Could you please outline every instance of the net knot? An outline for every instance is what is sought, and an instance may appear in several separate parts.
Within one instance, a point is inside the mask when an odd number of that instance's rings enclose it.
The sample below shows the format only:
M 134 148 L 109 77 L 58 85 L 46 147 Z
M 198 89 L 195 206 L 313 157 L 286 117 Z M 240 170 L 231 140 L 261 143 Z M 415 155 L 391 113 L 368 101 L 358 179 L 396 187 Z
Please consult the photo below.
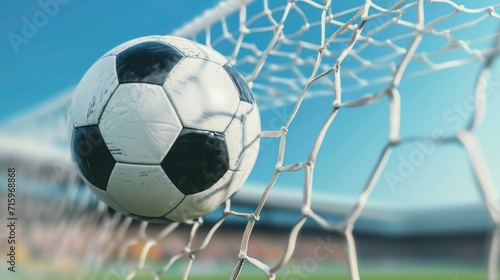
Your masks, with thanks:
M 282 128 L 281 126 L 281 131 L 283 135 L 286 135 L 288 131 L 288 127 L 287 129 L 284 125 Z
M 247 257 L 248 256 L 244 253 L 240 253 L 239 255 L 238 253 L 238 259 L 243 260 L 241 259 L 246 259 Z
M 314 215 L 314 213 L 310 207 L 303 207 L 301 211 L 303 216 L 310 217 L 313 215 Z
M 252 213 L 249 215 L 249 219 L 254 221 L 258 221 L 260 220 L 260 216 L 254 213 Z
M 401 143 L 401 138 L 398 137 L 394 138 L 391 137 L 389 140 L 390 144 L 390 146 L 395 146 Z
M 250 29 L 245 25 L 241 25 L 239 29 L 240 33 L 244 35 L 246 35 L 250 33 Z
M 417 33 L 423 35 L 421 34 L 425 34 L 426 33 L 426 29 L 424 25 L 416 24 L 414 28 Z
M 491 16 L 493 15 L 495 11 L 495 7 L 491 6 L 490 5 L 487 9 L 488 14 Z

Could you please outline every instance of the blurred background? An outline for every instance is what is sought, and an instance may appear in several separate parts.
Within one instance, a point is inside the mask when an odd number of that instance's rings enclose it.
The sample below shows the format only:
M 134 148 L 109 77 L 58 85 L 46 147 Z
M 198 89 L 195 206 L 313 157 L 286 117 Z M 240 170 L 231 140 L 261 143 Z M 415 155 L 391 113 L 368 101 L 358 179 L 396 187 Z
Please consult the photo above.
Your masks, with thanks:
M 106 208 L 85 187 L 74 169 L 68 150 L 65 119 L 73 90 L 88 68 L 108 50 L 128 40 L 149 35 L 183 34 L 179 29 L 219 2 L 190 0 L 147 2 L 43 0 L 7 2 L 0 12 L 0 60 L 2 64 L 0 79 L 0 169 L 17 168 L 18 258 L 19 279 L 45 272 L 50 280 L 67 274 L 90 279 L 108 277 L 121 278 L 134 268 L 147 276 L 148 266 L 158 270 L 186 246 L 192 225 L 181 225 L 165 237 L 166 225 L 146 225 L 121 217 Z M 362 275 L 405 275 L 411 277 L 435 272 L 439 279 L 484 279 L 491 248 L 493 226 L 480 193 L 465 149 L 457 143 L 439 144 L 425 140 L 406 141 L 395 149 L 355 227 L 356 242 Z M 474 112 L 473 92 L 486 55 L 499 47 L 494 45 L 500 24 L 495 5 L 490 11 L 482 8 L 494 4 L 490 1 L 425 3 L 425 21 L 429 23 L 449 14 L 454 15 L 433 25 L 434 32 L 427 31 L 398 89 L 401 94 L 401 134 L 403 138 L 452 136 L 466 128 Z M 312 209 L 330 222 L 341 221 L 354 206 L 388 140 L 389 122 L 388 98 L 384 98 L 373 104 L 342 110 L 328 131 L 315 165 Z M 254 81 L 253 89 L 259 103 L 263 130 L 279 130 L 286 122 L 316 60 L 316 49 L 321 43 L 320 10 L 306 1 L 297 1 L 297 8 L 288 15 L 284 30 L 286 37 L 266 60 L 266 65 Z M 343 101 L 348 101 L 379 92 L 389 85 L 395 67 L 401 60 L 414 35 L 416 12 L 415 1 L 373 1 L 384 8 L 396 5 L 401 12 L 378 15 L 366 23 L 362 38 L 342 64 Z M 282 173 L 272 191 L 250 242 L 249 254 L 271 265 L 281 259 L 292 226 L 301 218 L 304 172 Z M 224 19 L 234 37 L 226 38 L 220 22 L 187 37 L 210 45 L 226 56 L 247 76 L 251 74 L 272 36 L 272 30 L 259 30 L 272 24 L 263 14 L 265 2 L 253 1 L 247 8 L 247 22 L 252 31 L 245 38 L 246 46 L 234 54 L 240 15 L 237 11 Z M 293 259 L 280 276 L 284 279 L 316 279 L 314 275 L 348 275 L 342 237 L 327 232 L 309 220 L 301 233 Z M 285 165 L 306 160 L 321 128 L 332 108 L 334 83 L 332 74 L 312 86 L 288 133 Z M 246 219 L 229 216 L 194 263 L 192 275 L 229 275 L 236 262 Z M 491 80 L 486 84 L 487 114 L 484 122 L 476 132 L 489 170 L 498 188 L 500 159 L 500 109 L 499 63 L 493 63 Z M 232 200 L 232 210 L 252 213 L 274 172 L 280 139 L 264 138 L 256 165 L 248 181 Z M 332 66 L 351 38 L 352 30 L 348 30 L 333 41 L 325 55 L 323 67 Z M 336 22 L 346 22 L 365 1 L 332 4 Z M 217 211 L 207 217 L 193 242 L 199 244 L 222 213 Z M 273 20 L 280 21 L 286 1 L 269 3 Z M 176 277 L 183 272 L 185 262 L 175 262 L 168 272 Z M 7 246 L 8 231 L 3 225 L 0 229 L 1 248 Z M 6 209 L 7 190 L 1 189 L 0 208 Z M 14 279 L 3 261 L 0 275 Z M 339 26 L 331 23 L 324 32 L 328 38 Z M 243 273 L 263 275 L 247 264 Z M 325 258 L 317 258 L 318 247 L 327 254 Z M 7 171 L 1 171 L 0 180 L 6 182 Z M 141 267 L 141 255 L 145 252 L 146 266 Z M 370 13 L 378 14 L 382 11 L 373 6 Z M 7 212 L 2 211 L 0 218 L 6 222 Z M 456 12 L 461 3 L 468 9 Z M 395 17 L 400 19 L 399 24 L 390 24 Z M 118 260 L 125 265 L 117 269 Z

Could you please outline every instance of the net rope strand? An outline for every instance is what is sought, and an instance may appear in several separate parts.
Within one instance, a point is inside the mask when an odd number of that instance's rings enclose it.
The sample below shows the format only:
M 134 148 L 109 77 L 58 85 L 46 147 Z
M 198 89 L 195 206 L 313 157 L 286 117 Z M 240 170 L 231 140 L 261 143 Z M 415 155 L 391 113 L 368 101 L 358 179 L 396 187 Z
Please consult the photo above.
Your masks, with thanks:
M 291 260 L 301 231 L 307 221 L 313 221 L 325 231 L 342 235 L 346 262 L 352 280 L 360 279 L 358 259 L 353 229 L 390 158 L 392 152 L 402 144 L 418 140 L 429 141 L 437 145 L 459 144 L 466 153 L 481 197 L 495 227 L 489 250 L 487 266 L 488 280 L 497 280 L 500 257 L 500 208 L 498 191 L 485 158 L 486 151 L 480 142 L 477 133 L 487 117 L 487 94 L 490 86 L 500 84 L 492 78 L 492 68 L 500 52 L 500 30 L 464 40 L 456 34 L 492 19 L 500 27 L 499 3 L 488 6 L 472 8 L 449 0 L 394 1 L 381 6 L 382 1 L 368 0 L 361 5 L 338 10 L 335 1 L 291 0 L 286 1 L 228 0 L 220 3 L 172 34 L 195 39 L 220 51 L 245 74 L 257 97 L 260 107 L 267 108 L 296 104 L 279 129 L 263 131 L 259 137 L 280 139 L 274 172 L 252 213 L 237 212 L 232 209 L 230 200 L 226 201 L 218 219 L 205 231 L 200 230 L 207 226 L 202 218 L 182 224 L 172 223 L 158 232 L 148 231 L 152 226 L 145 222 L 135 227 L 130 218 L 121 219 L 119 214 L 109 215 L 103 202 L 91 213 L 86 212 L 89 203 L 81 200 L 76 204 L 78 179 L 73 181 L 74 190 L 62 204 L 57 197 L 51 197 L 42 207 L 35 203 L 26 206 L 25 210 L 43 217 L 31 223 L 33 239 L 45 235 L 44 244 L 58 244 L 78 232 L 85 261 L 95 267 L 104 267 L 109 256 L 115 252 L 124 263 L 119 268 L 111 267 L 109 273 L 117 279 L 135 279 L 143 272 L 157 279 L 173 270 L 178 262 L 183 264 L 183 279 L 188 279 L 196 262 L 196 257 L 211 244 L 214 236 L 228 217 L 241 219 L 247 223 L 243 230 L 236 263 L 232 271 L 227 272 L 229 279 L 238 279 L 245 266 L 253 266 L 264 273 L 268 279 L 275 279 Z M 387 142 L 381 147 L 377 160 L 352 208 L 341 222 L 333 222 L 313 211 L 313 191 L 316 159 L 325 140 L 325 136 L 338 116 L 351 108 L 368 106 L 384 99 L 388 100 L 389 124 Z M 474 87 L 471 91 L 475 104 L 472 117 L 466 127 L 451 136 L 401 135 L 401 96 L 412 93 L 401 91 L 400 84 L 404 79 L 431 74 L 439 70 L 466 66 L 473 63 L 480 65 Z M 279 256 L 272 265 L 249 254 L 249 246 L 255 226 L 270 194 L 282 172 L 295 172 L 304 169 L 304 182 L 302 193 L 301 216 L 287 231 L 289 237 Z M 305 160 L 285 165 L 288 132 L 304 100 L 327 95 L 332 97 L 332 106 L 315 138 L 309 154 Z M 160 269 L 149 263 L 149 256 L 156 245 L 166 241 L 173 233 L 188 228 L 182 248 L 163 260 Z M 443 39 L 446 43 L 424 52 L 418 48 L 430 37 Z M 435 17 L 425 14 L 437 4 L 447 6 L 449 11 Z M 53 245 L 58 249 L 54 254 L 55 260 L 64 260 L 70 254 L 65 247 Z M 468 15 L 467 20 L 446 28 L 438 27 L 462 15 Z M 386 38 L 377 36 L 395 27 L 406 30 Z M 382 48 L 386 51 L 367 57 L 362 52 L 371 48 Z M 133 263 L 127 262 L 137 246 L 141 251 Z M 460 56 L 441 59 L 445 54 L 460 51 Z M 363 96 L 350 96 L 350 92 L 366 89 Z M 25 117 L 32 120 L 45 112 L 39 111 Z M 314 40 L 306 39 L 306 33 L 315 31 Z M 368 77 L 364 70 L 372 71 L 380 75 Z M 300 21 L 300 26 L 291 30 L 286 28 Z M 6 127 L 19 127 L 19 122 L 11 122 Z M 87 279 L 83 270 L 78 279 Z M 422 67 L 409 67 L 418 61 Z M 405 18 L 410 12 L 414 22 Z M 46 228 L 46 233 L 40 233 L 39 228 Z M 86 190 L 86 199 L 90 198 L 90 191 Z M 231 50 L 223 53 L 228 44 Z

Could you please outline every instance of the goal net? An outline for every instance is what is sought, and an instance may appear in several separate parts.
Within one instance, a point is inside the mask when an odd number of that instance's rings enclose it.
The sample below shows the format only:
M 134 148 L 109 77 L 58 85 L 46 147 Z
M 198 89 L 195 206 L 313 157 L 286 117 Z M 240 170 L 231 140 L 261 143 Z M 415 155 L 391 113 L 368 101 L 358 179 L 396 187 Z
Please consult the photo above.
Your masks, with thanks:
M 71 272 L 69 279 L 167 279 L 172 272 L 188 280 L 195 271 L 197 260 L 211 245 L 225 251 L 225 242 L 216 236 L 228 222 L 238 234 L 238 248 L 229 249 L 234 263 L 224 274 L 230 279 L 238 279 L 244 269 L 256 269 L 269 279 L 279 278 L 296 255 L 301 231 L 309 226 L 319 231 L 338 235 L 344 249 L 342 256 L 351 279 L 361 279 L 357 245 L 353 233 L 375 189 L 380 188 L 394 190 L 409 181 L 408 177 L 417 176 L 415 169 L 432 163 L 426 151 L 452 148 L 463 152 L 462 157 L 447 157 L 439 177 L 455 177 L 456 170 L 448 166 L 465 157 L 471 180 L 453 186 L 456 191 L 469 187 L 478 193 L 488 226 L 492 232 L 484 267 L 488 280 L 497 280 L 500 255 L 500 199 L 498 189 L 500 155 L 494 142 L 498 143 L 498 117 L 489 101 L 499 94 L 500 81 L 495 63 L 499 52 L 500 3 L 490 1 L 428 0 L 405 1 L 257 0 L 227 0 L 219 2 L 171 34 L 192 39 L 218 50 L 244 74 L 256 97 L 263 114 L 267 114 L 261 135 L 266 159 L 272 161 L 267 184 L 256 192 L 248 186 L 208 217 L 181 224 L 174 223 L 160 226 L 132 220 L 110 211 L 85 188 L 73 167 L 67 153 L 28 143 L 24 151 L 12 151 L 21 144 L 12 136 L 2 138 L 2 167 L 23 166 L 26 189 L 19 193 L 23 218 L 20 230 L 26 249 L 36 259 L 48 259 L 50 263 L 32 260 L 34 266 L 50 274 L 53 270 Z M 283 199 L 298 198 L 289 207 L 300 214 L 283 229 L 286 242 L 267 259 L 260 258 L 252 250 L 252 243 L 264 242 L 258 232 L 261 215 L 285 174 L 294 173 L 293 180 L 302 180 L 300 191 L 279 189 Z M 336 173 L 347 173 L 349 186 L 359 190 L 339 219 L 333 219 L 316 208 L 316 202 L 338 196 L 334 188 L 324 187 L 317 193 L 318 181 L 336 185 Z M 336 128 L 352 125 L 353 129 L 384 131 L 384 138 L 360 139 L 353 133 L 350 146 L 337 142 Z M 65 97 L 55 101 L 51 110 L 58 113 L 51 119 L 63 120 L 69 99 Z M 402 165 L 395 153 L 417 142 L 426 147 L 410 153 Z M 60 131 L 48 131 L 48 140 L 58 147 L 66 147 Z M 382 116 L 384 124 L 359 124 L 371 115 Z M 16 130 L 23 119 L 3 125 L 2 134 Z M 418 186 L 437 184 L 436 176 L 418 178 Z M 341 172 L 321 167 L 327 160 L 320 157 L 330 159 Z M 293 152 L 302 142 L 307 148 L 302 157 Z M 444 129 L 431 129 L 437 123 L 427 123 L 430 115 L 440 125 L 449 125 Z M 336 145 L 349 148 L 337 161 Z M 44 109 L 30 114 L 30 119 L 39 121 Z M 364 158 L 360 152 L 370 148 L 371 161 Z M 158 244 L 165 244 L 167 254 L 160 254 Z M 452 114 L 456 104 L 463 105 L 456 115 Z M 286 273 L 286 279 L 305 279 Z M 414 101 L 420 104 L 418 108 L 407 105 Z M 446 104 L 437 110 L 433 103 Z M 335 199 L 329 207 L 334 210 L 337 206 Z M 358 167 L 367 173 L 349 170 Z M 30 151 L 40 155 L 34 160 Z M 318 130 L 306 130 L 310 124 Z M 210 257 L 216 261 L 215 249 Z

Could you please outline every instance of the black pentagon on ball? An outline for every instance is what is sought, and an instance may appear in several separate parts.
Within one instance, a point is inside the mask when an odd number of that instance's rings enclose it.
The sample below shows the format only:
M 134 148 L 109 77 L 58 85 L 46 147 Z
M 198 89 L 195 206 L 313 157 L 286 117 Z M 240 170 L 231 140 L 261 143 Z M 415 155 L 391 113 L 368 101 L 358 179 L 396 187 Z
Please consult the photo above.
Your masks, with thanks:
M 225 63 L 224 68 L 226 70 L 236 86 L 238 90 L 240 98 L 240 100 L 248 103 L 253 104 L 255 101 L 252 93 L 246 81 L 242 75 L 231 65 L 230 64 L 226 64 Z
M 71 150 L 72 156 L 77 168 L 86 180 L 99 189 L 106 190 L 109 178 L 116 162 L 108 148 L 97 125 L 78 127 L 74 129 L 71 142 Z
M 220 133 L 188 128 L 184 128 L 160 165 L 174 184 L 183 194 L 188 195 L 201 192 L 209 188 L 214 184 L 226 173 L 229 168 L 229 159 L 226 142 L 224 135 Z
M 184 56 L 176 49 L 168 45 L 158 42 L 152 41 L 137 44 L 119 53 L 116 58 L 116 67 L 119 83 L 145 83 L 159 85 L 163 85 L 167 77 L 172 70 Z

